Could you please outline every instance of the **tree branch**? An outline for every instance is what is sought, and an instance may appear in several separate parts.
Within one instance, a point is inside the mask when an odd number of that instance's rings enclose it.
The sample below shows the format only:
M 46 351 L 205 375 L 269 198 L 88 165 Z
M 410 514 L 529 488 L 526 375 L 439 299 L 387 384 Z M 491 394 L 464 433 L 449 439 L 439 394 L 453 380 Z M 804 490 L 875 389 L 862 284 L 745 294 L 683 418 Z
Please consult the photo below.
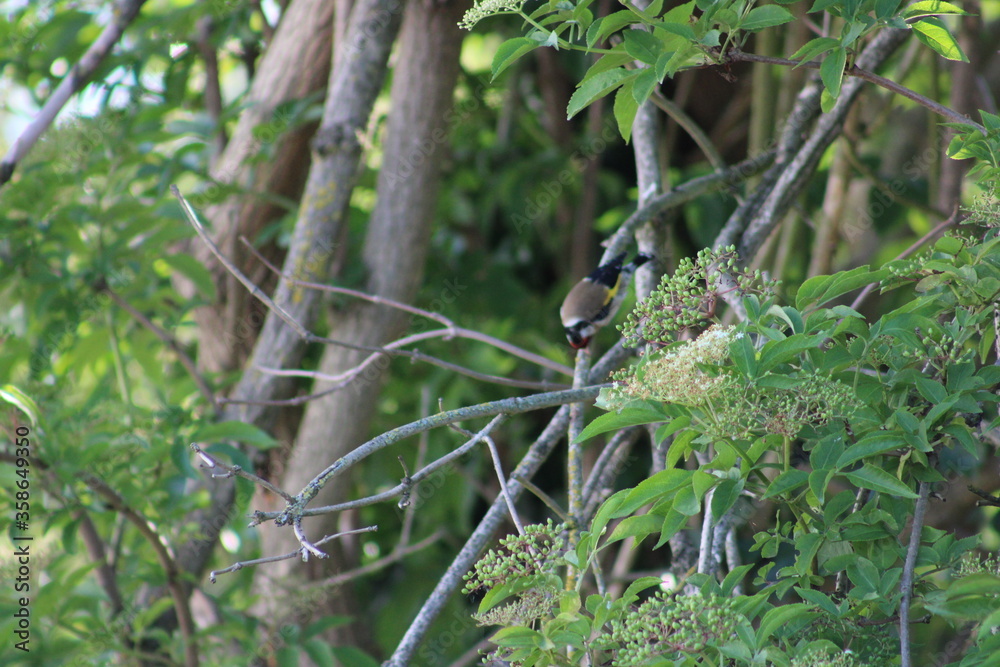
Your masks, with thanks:
M 910 621 L 909 617 L 913 591 L 916 562 L 920 544 L 923 524 L 928 502 L 930 485 L 926 482 L 920 482 L 918 490 L 918 497 L 915 506 L 910 535 L 900 586 L 902 594 L 899 617 L 900 627 L 901 667 L 912 667 L 912 662 L 910 640 Z
M 10 180 L 17 165 L 24 158 L 54 121 L 59 113 L 72 96 L 83 88 L 128 27 L 136 17 L 146 0 L 119 0 L 112 11 L 112 21 L 62 80 L 35 118 L 16 140 L 0 163 L 0 188 Z
M 137 511 L 130 507 L 125 499 L 102 480 L 91 474 L 83 474 L 82 479 L 93 491 L 137 528 L 138 532 L 143 536 L 152 548 L 163 570 L 167 585 L 171 593 L 180 628 L 184 639 L 185 666 L 190 667 L 197 667 L 199 660 L 195 626 L 189 603 L 188 595 L 181 580 L 181 574 L 175 558 L 169 547 L 150 522 Z
M 985 135 L 986 131 L 984 127 L 960 113 L 918 93 L 894 81 L 876 74 L 855 64 L 844 69 L 844 75 L 858 78 L 879 86 L 889 91 L 907 98 L 941 116 L 951 122 L 971 125 Z M 798 61 L 777 57 L 758 55 L 744 52 L 737 49 L 731 49 L 726 55 L 727 62 L 750 62 L 803 68 L 819 70 L 822 64 L 818 61 Z

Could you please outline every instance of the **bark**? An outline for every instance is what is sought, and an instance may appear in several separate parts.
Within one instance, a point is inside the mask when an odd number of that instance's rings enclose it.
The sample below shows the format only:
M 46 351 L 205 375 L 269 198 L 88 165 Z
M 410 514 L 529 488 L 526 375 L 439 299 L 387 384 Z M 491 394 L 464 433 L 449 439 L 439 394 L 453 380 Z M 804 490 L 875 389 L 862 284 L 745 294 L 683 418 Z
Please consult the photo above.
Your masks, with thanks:
M 361 258 L 369 276 L 366 292 L 406 302 L 412 301 L 422 280 L 449 124 L 454 87 L 457 78 L 462 34 L 457 24 L 466 6 L 452 0 L 444 4 L 412 3 L 407 7 L 393 79 L 391 105 L 375 207 L 369 225 Z M 365 441 L 386 365 L 376 364 L 377 372 L 363 376 L 343 390 L 317 400 L 307 408 L 298 437 L 280 484 L 292 494 L 301 490 L 321 468 Z M 329 549 L 333 557 L 326 561 L 311 560 L 307 566 L 294 559 L 258 569 L 256 589 L 264 593 L 258 610 L 265 619 L 300 618 L 305 613 L 332 611 L 358 613 L 342 590 L 326 600 L 316 600 L 306 609 L 282 592 L 299 587 L 303 579 L 324 577 L 341 566 L 337 550 Z M 333 314 L 332 338 L 368 345 L 380 345 L 400 336 L 409 322 L 408 314 L 366 303 L 354 305 Z M 319 370 L 334 374 L 359 363 L 368 353 L 330 346 L 325 352 Z M 299 545 L 288 528 L 262 527 L 266 555 L 292 551 Z M 313 540 L 337 531 L 338 516 L 324 516 L 303 521 L 306 534 Z M 315 507 L 343 501 L 350 484 L 327 484 L 312 503 Z M 324 390 L 322 382 L 314 390 Z M 462 287 L 460 279 L 452 286 Z
M 386 74 L 388 57 L 401 21 L 401 6 L 394 0 L 360 0 L 352 14 L 347 40 L 341 45 L 343 66 L 331 74 L 321 127 L 316 140 L 307 186 L 283 270 L 306 280 L 319 281 L 328 279 L 334 241 L 344 227 L 351 193 L 358 172 L 362 149 L 358 137 L 365 127 Z M 259 403 L 273 399 L 288 391 L 287 381 L 255 371 L 259 367 L 288 368 L 298 366 L 306 346 L 294 331 L 273 314 L 268 315 L 249 364 L 232 393 L 234 399 L 248 402 L 229 404 L 219 417 L 225 420 L 238 420 L 266 427 L 271 414 Z M 246 512 L 250 498 L 236 500 L 234 480 L 206 478 L 189 485 L 191 495 L 208 490 L 209 505 L 188 517 L 188 523 L 199 527 L 198 537 L 178 546 L 176 560 L 182 571 L 198 579 L 204 573 L 223 526 Z M 273 300 L 308 329 L 314 321 L 318 295 L 281 282 Z M 148 605 L 160 592 L 152 589 L 141 596 L 140 606 Z M 169 612 L 158 623 L 167 631 L 176 625 Z M 290 13 L 281 24 L 293 25 Z M 240 142 L 235 136 L 230 146 Z
M 295 0 L 283 16 L 273 41 L 259 64 L 245 106 L 231 140 L 210 173 L 215 182 L 240 189 L 242 194 L 215 201 L 214 189 L 191 199 L 195 207 L 205 206 L 204 216 L 215 231 L 215 241 L 242 271 L 262 287 L 273 286 L 274 280 L 256 259 L 250 258 L 237 239 L 242 235 L 253 241 L 263 228 L 288 212 L 277 200 L 298 201 L 310 165 L 308 143 L 316 130 L 315 123 L 289 131 L 289 118 L 275 115 L 275 109 L 284 103 L 314 95 L 325 89 L 330 73 L 334 0 Z M 196 320 L 201 331 L 198 362 L 202 369 L 212 373 L 240 368 L 249 356 L 266 313 L 233 276 L 218 263 L 205 245 L 194 241 L 190 252 L 213 272 L 218 296 L 217 303 L 196 311 Z M 249 159 L 266 150 L 270 158 L 254 163 Z M 274 249 L 264 253 L 275 259 Z

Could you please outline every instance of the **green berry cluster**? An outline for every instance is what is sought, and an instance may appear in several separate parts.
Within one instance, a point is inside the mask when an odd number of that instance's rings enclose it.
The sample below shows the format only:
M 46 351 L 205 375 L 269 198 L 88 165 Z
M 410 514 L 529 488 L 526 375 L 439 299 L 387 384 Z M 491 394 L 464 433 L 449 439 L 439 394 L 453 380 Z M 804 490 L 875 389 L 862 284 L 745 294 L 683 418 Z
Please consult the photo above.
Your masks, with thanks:
M 539 524 L 525 526 L 523 535 L 511 535 L 501 539 L 499 550 L 491 550 L 476 563 L 472 571 L 464 576 L 466 583 L 462 593 L 469 594 L 483 590 L 487 591 L 527 577 L 536 578 L 532 584 L 506 600 L 503 605 L 473 616 L 480 625 L 525 625 L 545 615 L 550 610 L 552 597 L 559 590 L 554 577 L 547 579 L 539 575 L 554 574 L 565 550 L 564 524 L 553 525 L 551 519 L 544 525 Z
M 626 322 L 619 327 L 628 343 L 634 346 L 644 343 L 665 344 L 673 340 L 675 332 L 699 326 L 714 317 L 719 298 L 734 290 L 739 296 L 773 294 L 774 283 L 765 281 L 759 271 L 749 272 L 740 268 L 735 248 L 730 247 L 720 251 L 702 249 L 694 259 L 686 258 L 682 259 L 673 275 L 663 277 L 659 286 L 628 315 Z M 726 276 L 725 286 L 720 286 L 719 276 Z
M 473 571 L 463 576 L 467 583 L 463 590 L 464 595 L 483 589 L 490 589 L 510 582 L 517 578 L 554 572 L 565 548 L 565 541 L 562 535 L 565 530 L 565 524 L 554 525 L 550 518 L 546 524 L 537 524 L 525 526 L 523 535 L 509 535 L 499 541 L 500 550 L 490 550 L 475 564 Z
M 1000 227 L 1000 198 L 996 188 L 991 188 L 987 191 L 974 198 L 973 203 L 967 211 L 969 215 L 967 222 L 993 228 Z
M 742 616 L 736 611 L 733 599 L 701 594 L 672 596 L 658 593 L 634 610 L 627 613 L 623 620 L 613 623 L 612 639 L 620 645 L 614 664 L 623 667 L 643 665 L 655 658 L 663 656 L 675 656 L 680 653 L 695 654 L 724 643 L 733 635 Z
M 988 574 L 1000 576 L 1000 555 L 995 554 L 991 554 L 980 556 L 974 553 L 967 553 L 962 559 L 954 570 L 956 577 L 963 577 L 975 574 Z

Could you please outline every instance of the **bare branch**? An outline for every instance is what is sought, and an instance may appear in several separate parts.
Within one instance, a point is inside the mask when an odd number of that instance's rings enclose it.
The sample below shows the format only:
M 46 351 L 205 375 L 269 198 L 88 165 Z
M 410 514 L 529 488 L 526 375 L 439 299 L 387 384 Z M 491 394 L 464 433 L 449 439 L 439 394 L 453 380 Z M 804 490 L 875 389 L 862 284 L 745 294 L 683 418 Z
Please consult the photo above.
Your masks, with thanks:
M 580 389 L 552 392 L 526 397 L 517 397 L 471 406 L 437 414 L 391 430 L 361 445 L 329 466 L 310 481 L 290 505 L 275 518 L 277 525 L 285 525 L 302 516 L 303 510 L 325 484 L 368 456 L 404 438 L 430 429 L 473 418 L 498 415 L 502 413 L 515 414 L 596 398 L 601 386 L 591 386 Z
M 132 524 L 151 546 L 163 570 L 167 585 L 173 599 L 175 611 L 184 642 L 185 666 L 196 667 L 199 663 L 196 629 L 191 612 L 188 595 L 181 580 L 180 570 L 171 549 L 152 524 L 139 512 L 131 507 L 123 497 L 95 475 L 87 473 L 80 476 L 84 482 L 99 496 Z
M 334 505 L 305 509 L 301 513 L 302 517 L 338 512 L 362 507 L 383 502 L 410 492 L 422 481 L 438 470 L 449 465 L 475 447 L 477 443 L 508 417 L 503 414 L 499 414 L 489 424 L 476 434 L 469 433 L 470 439 L 454 450 L 425 466 L 411 476 L 407 474 L 401 483 L 391 489 L 378 494 Z M 254 512 L 254 525 L 281 516 L 282 512 Z
M 111 11 L 112 21 L 62 80 L 36 117 L 15 141 L 0 163 L 0 188 L 10 180 L 17 165 L 28 153 L 54 121 L 59 113 L 72 96 L 83 88 L 128 27 L 136 17 L 146 0 L 119 0 Z
M 197 453 L 203 462 L 202 467 L 211 469 L 220 468 L 226 471 L 222 474 L 211 472 L 212 478 L 241 477 L 261 486 L 289 502 L 294 500 L 291 495 L 276 487 L 266 480 L 252 473 L 247 472 L 241 466 L 230 466 L 222 463 L 201 449 L 197 443 L 190 443 L 191 449 Z
M 910 640 L 910 621 L 909 617 L 915 580 L 914 579 L 917 557 L 920 545 L 924 518 L 928 503 L 930 486 L 928 482 L 920 482 L 918 490 L 918 498 L 915 505 L 909 541 L 900 584 L 902 596 L 899 615 L 900 627 L 901 667 L 912 667 L 912 662 Z
M 492 336 L 456 326 L 454 322 L 445 316 L 392 299 L 347 288 L 297 279 L 284 273 L 260 254 L 246 238 L 241 236 L 240 240 L 254 256 L 273 272 L 293 285 L 334 293 L 347 295 L 373 303 L 394 308 L 436 321 L 446 327 L 446 334 L 448 338 L 456 337 L 467 338 L 484 342 L 523 359 L 567 376 L 572 376 L 574 372 L 571 368 Z M 368 364 L 370 359 L 366 359 L 361 365 Z M 343 375 L 354 372 L 349 369 Z
M 361 577 L 369 575 L 405 558 L 410 555 L 424 549 L 441 540 L 446 534 L 444 530 L 439 530 L 413 545 L 399 546 L 387 555 L 359 568 L 337 574 L 319 582 L 311 583 L 311 587 L 335 588 Z
M 987 134 L 984 127 L 960 113 L 893 81 L 856 65 L 844 69 L 844 75 L 858 78 L 867 81 L 911 100 L 952 122 L 970 125 L 982 133 Z M 758 55 L 744 52 L 734 48 L 725 55 L 728 62 L 752 62 L 820 70 L 822 63 L 818 61 L 812 61 L 804 62 L 777 57 Z
M 217 411 L 218 407 L 213 391 L 204 378 L 198 371 L 196 364 L 184 350 L 176 338 L 158 326 L 129 303 L 120 295 L 109 287 L 104 287 L 103 291 L 120 307 L 128 313 L 141 325 L 150 331 L 174 352 L 197 386 L 199 391 L 213 409 Z
M 635 212 L 627 218 L 608 242 L 604 255 L 605 260 L 622 252 L 631 241 L 635 231 L 664 211 L 682 205 L 710 191 L 736 185 L 763 171 L 773 163 L 776 153 L 772 150 L 753 158 L 748 159 L 724 170 L 689 180 L 661 194 L 656 195 L 646 203 L 639 206 Z
M 212 583 L 216 583 L 217 577 L 219 575 L 241 570 L 245 567 L 253 566 L 280 561 L 302 556 L 305 551 L 305 547 L 299 549 L 285 554 L 246 561 L 237 562 L 230 566 L 221 570 L 210 571 L 209 577 Z M 377 530 L 377 526 L 368 526 L 363 528 L 347 531 L 327 536 L 317 542 L 316 545 L 321 545 L 339 537 L 368 532 L 373 532 Z

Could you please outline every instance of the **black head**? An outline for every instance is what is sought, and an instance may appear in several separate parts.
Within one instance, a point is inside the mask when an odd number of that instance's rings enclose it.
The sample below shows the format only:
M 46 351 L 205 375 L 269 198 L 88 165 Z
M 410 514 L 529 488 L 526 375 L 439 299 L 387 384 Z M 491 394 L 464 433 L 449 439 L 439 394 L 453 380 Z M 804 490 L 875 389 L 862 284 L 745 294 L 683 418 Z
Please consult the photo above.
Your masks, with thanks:
M 588 322 L 582 321 L 564 328 L 568 342 L 575 349 L 580 349 L 586 347 L 589 343 L 593 335 L 593 326 Z

